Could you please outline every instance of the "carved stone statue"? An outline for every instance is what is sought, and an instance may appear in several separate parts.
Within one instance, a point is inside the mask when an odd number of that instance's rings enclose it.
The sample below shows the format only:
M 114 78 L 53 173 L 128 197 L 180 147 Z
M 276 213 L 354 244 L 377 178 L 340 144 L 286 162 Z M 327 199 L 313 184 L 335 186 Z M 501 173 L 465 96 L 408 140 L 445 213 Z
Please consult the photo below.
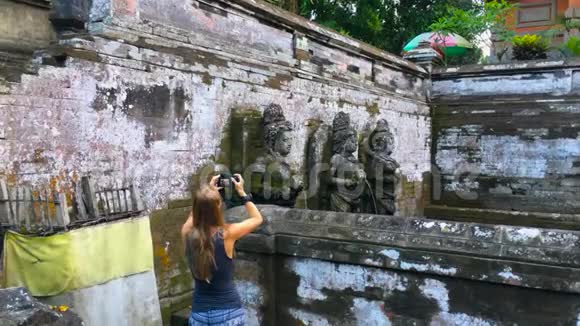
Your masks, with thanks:
M 293 129 L 289 121 L 287 121 L 283 113 L 281 106 L 276 104 L 271 104 L 264 111 L 262 123 L 264 140 L 266 147 L 266 154 L 257 158 L 255 163 L 252 167 L 253 176 L 252 179 L 252 193 L 257 202 L 273 204 L 284 206 L 294 206 L 297 197 L 303 187 L 300 176 L 294 173 L 285 159 L 291 151 L 292 147 L 290 133 Z M 258 178 L 254 177 L 257 171 Z
M 394 214 L 396 210 L 395 203 L 395 189 L 398 182 L 398 171 L 399 165 L 391 156 L 394 146 L 394 137 L 390 130 L 386 120 L 381 119 L 377 123 L 376 127 L 371 133 L 368 140 L 368 156 L 367 173 L 370 184 L 374 186 L 372 190 L 376 204 L 376 214 Z
M 333 154 L 330 164 L 330 207 L 332 211 L 347 212 L 360 212 L 361 208 L 361 197 L 364 191 L 366 184 L 366 175 L 363 166 L 354 155 L 358 148 L 357 132 L 350 125 L 350 116 L 343 112 L 339 112 L 333 120 L 332 137 L 333 144 L 332 149 Z

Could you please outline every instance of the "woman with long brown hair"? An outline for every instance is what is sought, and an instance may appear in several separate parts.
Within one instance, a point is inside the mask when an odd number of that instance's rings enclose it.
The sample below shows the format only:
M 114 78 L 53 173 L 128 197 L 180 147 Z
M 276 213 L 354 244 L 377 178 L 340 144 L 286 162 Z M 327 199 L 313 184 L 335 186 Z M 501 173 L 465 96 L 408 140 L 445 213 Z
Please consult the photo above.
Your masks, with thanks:
M 193 210 L 181 231 L 186 250 L 186 255 L 195 283 L 193 295 L 192 312 L 189 319 L 189 326 L 213 325 L 236 326 L 245 325 L 245 316 L 241 301 L 233 282 L 234 259 L 234 245 L 237 240 L 250 233 L 262 224 L 263 218 L 259 211 L 244 190 L 244 179 L 237 173 L 231 181 L 241 198 L 247 211 L 249 218 L 240 223 L 226 224 L 223 215 L 222 199 L 218 187 L 219 176 L 214 176 L 208 185 L 201 188 L 195 193 Z

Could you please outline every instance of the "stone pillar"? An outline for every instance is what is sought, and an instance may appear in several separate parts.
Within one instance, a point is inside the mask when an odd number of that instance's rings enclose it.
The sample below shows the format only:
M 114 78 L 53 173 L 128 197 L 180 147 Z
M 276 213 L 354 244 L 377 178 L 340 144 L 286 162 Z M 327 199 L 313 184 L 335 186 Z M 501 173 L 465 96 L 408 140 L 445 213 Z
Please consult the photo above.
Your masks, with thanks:
M 426 68 L 430 74 L 434 65 L 439 63 L 442 61 L 443 55 L 438 51 L 432 48 L 429 42 L 421 42 L 418 47 L 406 53 L 403 58 L 408 60 L 414 62 L 419 65 Z

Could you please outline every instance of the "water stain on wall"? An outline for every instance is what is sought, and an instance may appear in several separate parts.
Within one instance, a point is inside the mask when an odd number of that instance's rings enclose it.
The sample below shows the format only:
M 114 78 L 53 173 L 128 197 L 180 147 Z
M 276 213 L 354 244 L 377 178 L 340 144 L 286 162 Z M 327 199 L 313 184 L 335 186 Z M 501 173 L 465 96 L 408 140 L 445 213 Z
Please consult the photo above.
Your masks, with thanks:
M 112 109 L 115 113 L 119 112 L 141 123 L 145 126 L 145 143 L 148 148 L 152 142 L 164 140 L 167 141 L 175 140 L 179 133 L 189 128 L 191 120 L 191 111 L 186 108 L 186 102 L 189 100 L 182 88 L 171 89 L 165 85 L 145 86 L 138 85 L 127 89 L 124 99 L 119 99 L 119 95 L 115 89 L 99 89 L 93 105 L 96 111 L 108 109 Z

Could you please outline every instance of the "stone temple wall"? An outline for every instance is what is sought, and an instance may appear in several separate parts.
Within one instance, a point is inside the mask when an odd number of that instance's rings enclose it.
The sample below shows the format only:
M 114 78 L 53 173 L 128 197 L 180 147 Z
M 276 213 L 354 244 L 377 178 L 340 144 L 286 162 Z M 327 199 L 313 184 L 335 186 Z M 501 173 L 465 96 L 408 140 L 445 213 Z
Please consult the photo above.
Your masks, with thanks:
M 415 215 L 422 205 L 423 178 L 430 168 L 430 123 L 425 71 L 411 63 L 319 27 L 267 5 L 245 1 L 219 1 L 203 2 L 179 0 L 93 1 L 91 6 L 86 6 L 87 33 L 73 30 L 61 16 L 57 27 L 62 30 L 57 41 L 35 56 L 31 73 L 23 68 L 20 75 L 13 74 L 2 83 L 0 127 L 0 172 L 12 183 L 44 184 L 67 189 L 71 180 L 90 173 L 99 185 L 106 186 L 134 181 L 142 190 L 148 209 L 161 208 L 168 200 L 187 197 L 190 177 L 204 161 L 220 155 L 220 145 L 231 111 L 240 108 L 253 108 L 259 111 L 271 103 L 280 104 L 294 128 L 289 162 L 297 169 L 303 169 L 307 136 L 307 122 L 315 120 L 330 124 L 338 111 L 350 113 L 353 126 L 359 131 L 372 126 L 380 117 L 388 120 L 395 135 L 394 157 L 400 164 L 406 187 L 399 203 L 401 214 Z M 72 6 L 72 12 L 86 7 Z
M 298 170 L 305 168 L 303 160 L 310 120 L 330 124 L 340 110 L 350 114 L 354 128 L 362 132 L 381 119 L 387 119 L 395 136 L 393 158 L 400 162 L 403 186 L 397 204 L 400 215 L 416 216 L 422 211 L 425 175 L 430 171 L 430 119 L 427 98 L 429 82 L 425 70 L 409 62 L 313 24 L 260 2 L 247 1 L 131 0 L 54 0 L 52 10 L 47 0 L 0 1 L 1 9 L 10 8 L 11 15 L 1 13 L 0 59 L 0 175 L 7 183 L 49 187 L 72 194 L 72 181 L 89 174 L 100 188 L 132 183 L 140 188 L 151 217 L 157 279 L 165 322 L 170 313 L 189 304 L 191 279 L 182 259 L 178 230 L 188 214 L 191 177 L 199 167 L 220 155 L 231 112 L 246 109 L 261 111 L 269 104 L 279 104 L 294 128 L 289 162 Z
M 239 243 L 237 283 L 248 311 L 249 325 L 382 325 L 411 323 L 440 325 L 573 324 L 579 320 L 579 233 L 547 229 L 450 222 L 421 218 L 433 158 L 435 203 L 459 207 L 569 212 L 565 219 L 576 230 L 578 134 L 574 63 L 546 63 L 523 67 L 496 67 L 481 71 L 441 71 L 434 74 L 432 87 L 426 71 L 409 62 L 323 28 L 258 1 L 114 0 L 52 0 L 55 11 L 50 15 L 48 0 L 1 1 L 0 5 L 18 14 L 0 16 L 0 83 L 0 175 L 11 184 L 27 184 L 71 191 L 71 182 L 89 173 L 101 188 L 128 182 L 139 186 L 151 215 L 156 274 L 165 323 L 172 313 L 190 304 L 191 278 L 184 263 L 178 230 L 190 210 L 190 179 L 201 166 L 223 154 L 231 113 L 248 109 L 260 112 L 269 104 L 280 104 L 294 129 L 289 160 L 294 169 L 305 170 L 304 157 L 310 122 L 330 124 L 339 111 L 348 112 L 356 130 L 363 133 L 380 119 L 387 119 L 394 135 L 394 159 L 401 164 L 402 185 L 397 201 L 398 217 L 261 207 L 268 221 L 261 230 Z M 476 178 L 452 178 L 461 163 L 474 164 L 482 171 Z M 431 99 L 434 110 L 434 142 L 431 154 Z M 233 221 L 244 215 L 236 209 L 228 213 Z M 457 196 L 476 192 L 477 200 Z M 9 26 L 20 22 L 18 34 Z
M 433 175 L 434 185 L 433 203 L 442 205 L 497 210 L 576 214 L 580 213 L 580 139 L 579 70 L 578 61 L 539 62 L 440 69 L 434 73 L 432 94 L 433 110 L 433 163 L 437 176 Z M 512 223 L 508 215 L 502 223 Z
M 576 325 L 580 320 L 579 256 L 580 232 L 574 231 L 455 222 L 429 219 L 313 211 L 266 206 L 259 206 L 266 222 L 255 234 L 239 242 L 237 285 L 242 295 L 251 325 L 516 325 Z M 227 211 L 228 218 L 233 222 L 246 216 L 241 207 Z

